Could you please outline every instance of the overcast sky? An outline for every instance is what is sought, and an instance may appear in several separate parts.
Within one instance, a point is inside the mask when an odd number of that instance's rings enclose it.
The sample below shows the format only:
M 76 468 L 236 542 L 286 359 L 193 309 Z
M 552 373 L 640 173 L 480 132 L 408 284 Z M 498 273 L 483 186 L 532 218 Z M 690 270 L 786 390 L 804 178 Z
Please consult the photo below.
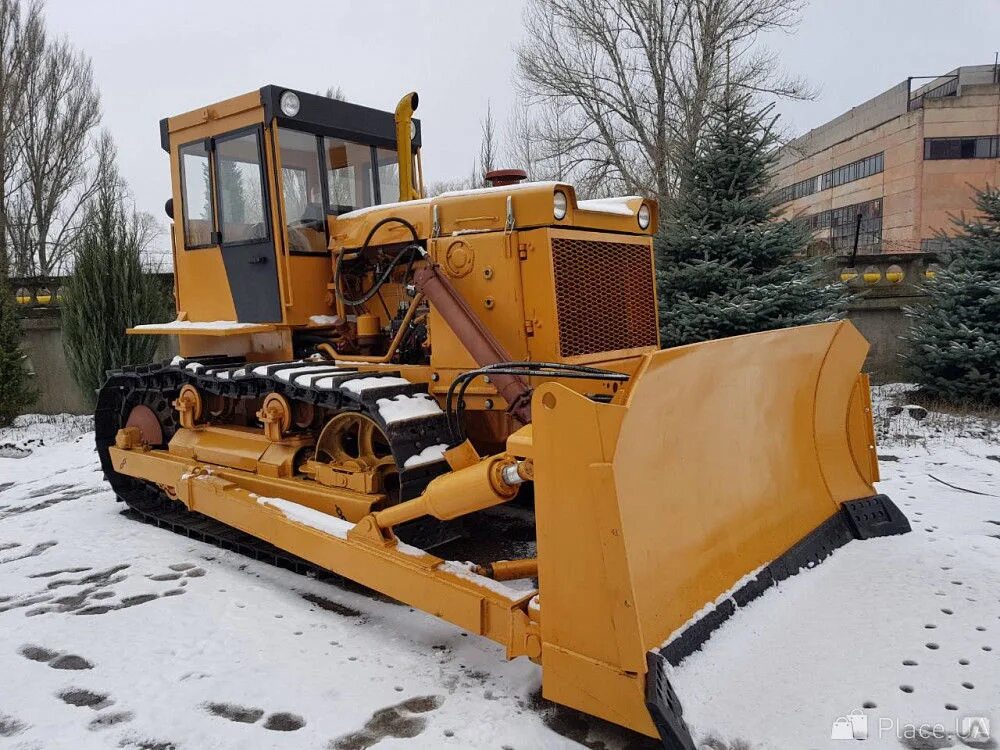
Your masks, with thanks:
M 120 169 L 132 187 L 138 206 L 165 222 L 162 206 L 170 191 L 167 156 L 159 147 L 158 120 L 273 83 L 311 92 L 339 84 L 350 101 L 391 111 L 402 94 L 413 89 L 421 94 L 418 116 L 423 120 L 423 164 L 429 181 L 469 175 L 480 142 L 480 121 L 489 100 L 501 122 L 517 97 L 513 84 L 514 47 L 521 34 L 521 0 L 363 0 L 170 0 L 166 2 L 122 2 L 118 0 L 47 0 L 49 29 L 67 36 L 91 57 L 103 101 L 104 121 L 118 144 Z M 1000 0 L 813 0 L 794 31 L 769 37 L 765 43 L 779 53 L 786 69 L 804 76 L 821 90 L 816 101 L 780 104 L 787 128 L 797 134 L 824 122 L 910 76 L 939 74 L 963 64 L 992 63 L 1000 41 Z

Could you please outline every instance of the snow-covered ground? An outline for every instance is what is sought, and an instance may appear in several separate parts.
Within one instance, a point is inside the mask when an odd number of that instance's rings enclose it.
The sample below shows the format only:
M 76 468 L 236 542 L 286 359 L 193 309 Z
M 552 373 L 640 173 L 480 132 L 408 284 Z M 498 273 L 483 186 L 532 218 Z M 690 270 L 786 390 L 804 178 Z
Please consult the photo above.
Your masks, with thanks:
M 343 750 L 370 748 L 637 748 L 650 746 L 635 735 L 538 700 L 539 671 L 525 659 L 504 663 L 500 649 L 436 619 L 358 589 L 304 577 L 126 519 L 101 479 L 87 420 L 37 418 L 0 432 L 0 748 L 309 748 Z M 958 748 L 962 717 L 988 716 L 1000 738 L 1000 427 L 991 422 L 888 408 L 907 401 L 898 387 L 880 389 L 878 411 L 884 492 L 894 498 L 913 523 L 912 535 L 849 544 L 815 569 L 796 576 L 741 611 L 674 672 L 673 680 L 698 739 L 711 750 L 801 750 L 843 747 L 830 733 L 839 716 L 856 725 L 867 715 L 870 748 Z

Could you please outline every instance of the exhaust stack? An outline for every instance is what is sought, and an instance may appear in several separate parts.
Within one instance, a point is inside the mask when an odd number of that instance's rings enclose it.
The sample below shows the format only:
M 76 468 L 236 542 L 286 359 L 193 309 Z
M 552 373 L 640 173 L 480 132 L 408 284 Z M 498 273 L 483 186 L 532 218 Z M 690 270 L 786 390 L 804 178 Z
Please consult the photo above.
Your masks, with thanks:
M 412 116 L 418 106 L 419 98 L 417 92 L 411 92 L 402 97 L 395 110 L 395 122 L 397 146 L 399 158 L 400 201 L 406 201 L 413 200 L 421 197 L 419 188 L 415 187 L 412 148 L 413 123 Z

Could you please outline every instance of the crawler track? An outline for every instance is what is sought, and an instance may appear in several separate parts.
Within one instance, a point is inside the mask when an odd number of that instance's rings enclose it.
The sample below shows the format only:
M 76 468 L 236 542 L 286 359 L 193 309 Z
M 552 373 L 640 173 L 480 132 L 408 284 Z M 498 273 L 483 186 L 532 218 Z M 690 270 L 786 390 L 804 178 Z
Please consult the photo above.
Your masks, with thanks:
M 327 417 L 343 412 L 359 412 L 375 421 L 388 439 L 391 451 L 399 469 L 401 501 L 420 495 L 430 480 L 448 469 L 442 460 L 413 465 L 412 459 L 427 447 L 449 443 L 447 420 L 442 412 L 387 422 L 380 411 L 385 399 L 413 398 L 424 399 L 426 385 L 400 382 L 398 372 L 365 374 L 324 361 L 302 361 L 254 365 L 229 357 L 206 357 L 195 360 L 176 359 L 169 363 L 155 363 L 112 371 L 99 393 L 95 419 L 95 441 L 104 474 L 119 499 L 129 506 L 132 518 L 299 572 L 317 571 L 316 566 L 252 536 L 203 515 L 189 511 L 154 484 L 117 473 L 111 464 L 109 448 L 134 407 L 143 405 L 155 412 L 163 431 L 163 448 L 179 427 L 172 403 L 186 383 L 219 398 L 227 413 L 255 413 L 254 405 L 269 393 L 280 393 L 292 403 L 307 404 Z M 401 526 L 398 531 L 407 542 L 423 548 L 432 548 L 460 536 L 460 527 L 428 519 Z M 358 393 L 342 384 L 361 377 L 376 378 Z M 376 381 L 387 380 L 383 387 Z

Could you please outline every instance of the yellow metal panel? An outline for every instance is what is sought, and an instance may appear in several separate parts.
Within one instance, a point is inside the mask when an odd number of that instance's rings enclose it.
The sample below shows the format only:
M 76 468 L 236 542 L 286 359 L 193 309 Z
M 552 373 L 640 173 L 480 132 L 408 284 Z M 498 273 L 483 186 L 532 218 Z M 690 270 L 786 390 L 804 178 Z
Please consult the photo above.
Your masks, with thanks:
M 235 307 L 220 249 L 216 247 L 189 250 L 185 248 L 183 224 L 183 193 L 180 176 L 179 146 L 208 137 L 218 135 L 263 122 L 263 112 L 257 91 L 207 108 L 171 118 L 168 122 L 170 134 L 170 155 L 175 219 L 172 225 L 175 248 L 175 281 L 178 312 L 184 312 L 191 321 L 237 320 Z
M 762 333 L 671 349 L 652 355 L 630 394 L 614 460 L 620 506 L 640 618 L 647 647 L 657 646 L 707 603 L 713 601 L 749 573 L 783 553 L 836 512 L 841 502 L 875 494 L 872 486 L 857 475 L 847 444 L 847 420 L 850 395 L 868 346 L 848 322 L 840 322 Z
M 257 429 L 232 426 L 215 426 L 206 428 L 180 429 L 171 440 L 170 448 L 172 453 L 218 465 L 249 471 L 255 471 L 260 458 L 272 443 Z
M 867 373 L 860 373 L 852 393 L 849 412 L 848 433 L 852 454 L 857 472 L 870 484 L 880 480 L 873 418 L 869 377 Z
M 421 238 L 430 237 L 433 207 L 436 207 L 441 237 L 458 236 L 479 232 L 504 231 L 507 227 L 509 197 L 513 228 L 521 230 L 549 226 L 560 228 L 590 230 L 649 238 L 656 230 L 657 209 L 654 201 L 646 201 L 651 211 L 651 224 L 645 231 L 639 227 L 635 216 L 579 209 L 573 187 L 565 184 L 541 182 L 482 190 L 466 191 L 392 205 L 384 209 L 371 209 L 339 217 L 334 222 L 334 246 L 352 248 L 360 246 L 372 226 L 385 216 L 398 216 L 415 225 Z M 386 227 L 378 231 L 373 240 L 375 244 L 408 240 L 410 235 L 403 229 Z M 556 189 L 567 194 L 567 212 L 564 218 L 555 220 L 553 212 L 553 197 Z M 637 211 L 642 199 L 637 198 L 630 202 L 630 207 Z
M 179 496 L 191 509 L 255 536 L 328 570 L 344 575 L 363 585 L 449 621 L 466 630 L 482 635 L 507 646 L 509 655 L 523 654 L 526 617 L 524 611 L 534 591 L 512 598 L 472 579 L 440 569 L 441 559 L 428 554 L 415 555 L 399 551 L 394 544 L 386 545 L 351 532 L 344 538 L 298 523 L 271 506 L 263 505 L 247 490 L 225 477 L 192 474 L 199 466 L 159 451 L 129 451 L 111 447 L 110 454 L 117 472 L 177 487 Z
M 544 643 L 542 653 L 543 675 L 543 693 L 546 698 L 629 728 L 652 737 L 658 736 L 644 702 L 645 672 L 629 673 L 598 661 L 592 660 L 549 643 Z M 557 676 L 561 679 L 549 679 L 549 675 Z
M 261 107 L 260 91 L 252 91 L 208 106 L 200 108 L 168 118 L 168 132 L 170 133 L 172 142 L 177 142 L 174 138 L 175 133 L 202 125 L 212 120 L 230 118 Z
M 513 360 L 524 360 L 528 355 L 524 322 L 524 301 L 521 286 L 521 270 L 517 252 L 517 234 L 506 235 L 500 231 L 486 234 L 443 238 L 430 242 L 430 252 L 454 286 L 476 314 L 497 338 Z M 433 345 L 431 366 L 437 368 L 474 369 L 477 365 L 437 310 L 432 307 L 429 318 Z M 453 259 L 456 255 L 456 248 L 460 249 L 466 264 L 456 272 Z
M 651 353 L 635 374 L 623 406 L 596 403 L 556 383 L 545 384 L 534 392 L 532 431 L 543 648 L 543 693 L 548 697 L 648 733 L 649 727 L 640 692 L 629 694 L 616 678 L 597 679 L 594 674 L 645 673 L 645 652 L 658 647 L 704 607 L 758 568 L 780 556 L 838 511 L 841 502 L 875 494 L 869 478 L 857 469 L 849 444 L 849 426 L 860 399 L 853 397 L 867 346 L 849 323 L 841 322 L 736 337 Z
M 851 446 L 851 417 L 858 381 L 857 374 L 862 366 L 869 347 L 868 343 L 852 324 L 840 324 L 830 346 L 818 379 L 815 398 L 817 452 L 830 496 L 838 500 L 854 499 L 872 494 L 871 456 L 863 470 L 859 465 Z M 872 423 L 870 413 L 853 420 Z M 874 451 L 873 440 L 869 451 Z M 858 401 L 856 407 L 863 407 Z
M 535 505 L 541 601 L 545 615 L 542 622 L 543 642 L 556 644 L 591 659 L 622 667 L 627 663 L 638 670 L 643 651 L 633 622 L 631 652 L 625 655 L 616 629 L 623 626 L 619 610 L 632 584 L 623 549 L 604 546 L 608 534 L 621 531 L 613 483 L 608 478 L 613 454 L 605 452 L 604 446 L 615 446 L 614 435 L 603 440 L 599 411 L 623 411 L 623 407 L 598 404 L 556 384 L 542 385 L 533 399 L 533 443 L 535 467 Z M 551 679 L 546 671 L 542 680 Z

